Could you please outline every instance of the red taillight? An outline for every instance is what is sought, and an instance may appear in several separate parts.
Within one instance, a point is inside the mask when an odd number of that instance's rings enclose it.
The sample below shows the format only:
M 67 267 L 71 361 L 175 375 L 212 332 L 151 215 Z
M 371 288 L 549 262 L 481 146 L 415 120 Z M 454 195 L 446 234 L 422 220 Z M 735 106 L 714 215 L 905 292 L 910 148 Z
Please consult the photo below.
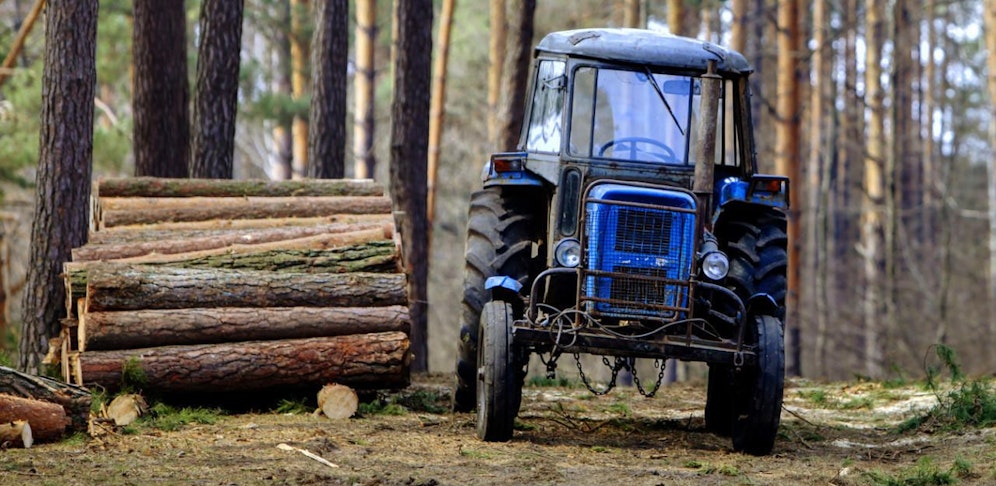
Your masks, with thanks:
M 492 159 L 493 170 L 497 173 L 520 171 L 523 170 L 523 162 L 521 158 L 499 158 L 497 157 Z

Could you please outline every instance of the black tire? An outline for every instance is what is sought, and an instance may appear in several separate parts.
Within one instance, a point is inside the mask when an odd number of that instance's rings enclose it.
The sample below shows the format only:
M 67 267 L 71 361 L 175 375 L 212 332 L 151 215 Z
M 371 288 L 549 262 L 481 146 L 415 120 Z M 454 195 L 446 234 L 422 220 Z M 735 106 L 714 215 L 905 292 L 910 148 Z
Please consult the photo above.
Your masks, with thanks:
M 724 223 L 718 235 L 730 260 L 730 268 L 725 285 L 733 291 L 745 302 L 752 296 L 759 293 L 766 293 L 775 300 L 779 310 L 772 313 L 777 319 L 784 319 L 784 309 L 787 286 L 786 274 L 788 261 L 787 248 L 786 220 L 783 213 L 776 211 L 766 211 L 749 219 Z
M 477 391 L 477 434 L 480 439 L 491 442 L 510 440 L 513 434 L 514 422 L 521 403 L 522 369 L 513 346 L 512 335 L 513 310 L 511 304 L 501 301 L 493 301 L 485 304 L 480 320 L 479 334 L 481 341 L 478 350 L 478 360 L 481 366 L 478 376 Z
M 489 292 L 484 289 L 485 279 L 495 275 L 511 276 L 524 285 L 528 284 L 532 247 L 532 235 L 536 234 L 535 220 L 527 198 L 511 190 L 495 187 L 475 192 L 471 198 L 468 224 L 463 299 L 456 370 L 457 382 L 454 390 L 453 407 L 456 412 L 470 412 L 476 404 L 478 327 L 483 306 L 490 298 Z
M 727 437 L 731 435 L 733 426 L 735 407 L 734 408 L 733 367 L 728 365 L 709 364 L 707 395 L 705 409 L 705 424 L 708 431 L 721 436 Z
M 755 318 L 754 336 L 756 340 L 757 366 L 743 368 L 735 376 L 736 385 L 735 414 L 733 425 L 733 450 L 754 455 L 765 455 L 771 452 L 779 427 L 784 388 L 784 346 L 782 321 L 772 316 L 762 315 Z

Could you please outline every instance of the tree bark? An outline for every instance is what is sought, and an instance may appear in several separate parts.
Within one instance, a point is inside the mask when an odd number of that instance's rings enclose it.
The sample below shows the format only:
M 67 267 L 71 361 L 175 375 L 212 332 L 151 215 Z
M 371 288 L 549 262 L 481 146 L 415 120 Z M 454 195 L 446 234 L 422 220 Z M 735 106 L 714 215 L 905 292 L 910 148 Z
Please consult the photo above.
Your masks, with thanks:
M 309 120 L 308 149 L 308 177 L 316 179 L 338 179 L 344 177 L 345 163 L 346 84 L 348 49 L 348 2 L 344 0 L 318 0 L 315 5 L 317 12 L 316 27 L 312 43 L 312 91 Z
M 882 206 L 885 197 L 883 166 L 885 159 L 884 143 L 883 94 L 881 83 L 881 62 L 885 22 L 883 0 L 870 0 L 867 9 L 866 59 L 865 80 L 866 91 L 865 100 L 869 108 L 867 150 L 864 165 L 865 172 L 861 224 L 861 250 L 864 261 L 865 290 L 864 295 L 864 361 L 866 373 L 873 378 L 881 376 L 883 364 L 883 348 L 881 322 L 884 314 L 882 269 L 883 263 L 883 227 Z
M 373 153 L 374 127 L 375 74 L 374 58 L 377 35 L 376 15 L 377 5 L 376 0 L 356 0 L 355 5 L 356 10 L 355 47 L 354 108 L 353 149 L 355 178 L 374 178 L 376 161 Z
M 291 46 L 290 36 L 291 26 L 291 7 L 288 1 L 275 2 L 274 9 L 274 20 L 279 26 L 274 33 L 275 38 L 273 42 L 274 58 L 274 91 L 283 99 L 288 100 L 292 99 L 292 85 Z M 274 178 L 280 180 L 290 180 L 293 175 L 293 139 L 292 130 L 293 116 L 286 110 L 281 110 L 273 131 L 276 159 L 277 173 Z
M 989 350 L 996 344 L 996 169 L 989 165 L 987 177 L 989 235 L 988 236 L 989 264 L 988 294 L 990 298 L 988 335 Z M 996 120 L 996 0 L 985 0 L 985 26 L 986 32 L 985 41 L 988 49 L 987 64 L 988 69 L 987 86 L 989 96 L 991 120 Z M 991 147 L 996 147 L 996 124 L 991 121 L 989 127 L 989 135 Z M 990 356 L 990 363 L 996 362 L 996 357 Z
M 502 90 L 502 69 L 505 61 L 507 33 L 508 27 L 506 17 L 506 0 L 490 0 L 489 25 L 490 29 L 489 52 L 488 85 L 488 135 L 492 153 L 499 150 L 499 126 L 500 98 Z
M 297 103 L 303 104 L 303 99 L 307 96 L 309 89 L 307 85 L 308 75 L 307 59 L 309 58 L 309 40 L 305 33 L 305 19 L 310 14 L 309 9 L 310 0 L 290 0 L 291 10 L 291 65 L 292 99 Z M 294 178 L 300 178 L 304 176 L 307 163 L 307 148 L 308 126 L 307 115 L 303 116 L 299 113 L 294 116 L 292 123 L 292 135 L 293 145 L 292 149 L 293 159 L 292 165 Z
M 177 179 L 142 177 L 134 178 L 100 179 L 97 184 L 97 197 L 104 198 L 131 197 L 259 197 L 378 196 L 384 195 L 384 187 L 369 180 L 358 179 L 336 180 L 300 180 L 294 181 Z
M 140 241 L 133 239 L 102 244 L 88 244 L 72 250 L 72 262 L 125 259 L 155 254 L 159 256 L 171 255 L 239 246 L 250 250 L 261 245 L 332 235 L 336 235 L 339 239 L 325 240 L 332 245 L 347 245 L 370 241 L 365 239 L 369 231 L 379 231 L 380 239 L 390 239 L 393 235 L 393 229 L 377 223 L 362 223 L 360 224 L 339 224 L 255 230 L 239 230 L 188 232 L 176 235 L 159 231 L 143 235 L 144 239 Z M 280 247 L 263 246 L 264 250 L 275 250 Z M 363 236 L 355 234 L 363 231 Z
M 441 139 L 445 120 L 446 86 L 450 39 L 450 32 L 452 28 L 455 0 L 443 0 L 438 30 L 436 52 L 430 107 L 429 132 L 428 136 L 427 215 L 428 224 L 431 228 L 434 219 L 435 199 L 435 182 L 437 178 Z
M 82 380 L 88 385 L 98 385 L 113 392 L 121 387 L 123 367 L 136 365 L 144 372 L 145 382 L 138 385 L 145 391 L 178 392 L 214 392 L 255 391 L 287 386 L 320 386 L 332 381 L 356 388 L 380 389 L 405 387 L 409 383 L 408 356 L 409 338 L 401 331 L 346 336 L 185 346 L 168 346 L 131 350 L 86 352 L 79 355 L 79 364 Z
M 65 383 L 46 377 L 22 373 L 7 367 L 0 366 L 0 393 L 53 403 L 62 407 L 70 420 L 71 430 L 76 431 L 87 431 L 92 398 L 90 392 L 81 387 Z
M 308 307 L 353 306 L 357 307 L 399 305 L 407 304 L 405 292 L 406 279 L 404 274 L 349 273 L 332 275 L 326 274 L 282 273 L 261 271 L 216 269 L 210 270 L 120 265 L 107 265 L 88 274 L 86 307 L 89 312 L 117 310 L 176 309 L 196 307 L 281 307 L 304 306 Z
M 206 230 L 237 230 L 300 227 L 314 225 L 320 225 L 340 223 L 344 224 L 367 223 L 393 223 L 393 215 L 388 213 L 382 214 L 336 214 L 327 216 L 307 217 L 291 217 L 281 218 L 271 217 L 252 219 L 218 220 L 218 219 L 198 221 L 144 223 L 102 228 L 90 235 L 105 235 L 109 238 L 114 238 L 113 233 L 143 233 L 159 231 L 165 232 L 170 231 L 184 232 Z
M 427 156 L 430 76 L 432 41 L 432 5 L 430 0 L 412 0 L 397 3 L 395 24 L 397 28 L 394 91 L 392 110 L 391 158 L 390 165 L 391 191 L 402 239 L 406 244 L 404 258 L 405 271 L 409 277 L 408 283 L 414 359 L 413 366 L 414 371 L 425 371 L 428 365 L 427 326 L 428 224 L 426 212 L 427 188 L 426 160 Z
M 33 440 L 40 442 L 56 440 L 62 437 L 71 423 L 64 409 L 56 404 L 38 400 L 17 397 L 5 394 L 0 394 L 0 423 L 6 423 L 23 420 L 30 424 Z
M 135 0 L 134 6 L 133 47 L 134 66 L 133 87 L 135 176 L 188 177 L 189 149 L 189 83 L 187 73 L 186 16 L 183 0 Z
M 387 213 L 391 211 L 390 199 L 383 197 L 359 197 L 345 196 L 341 197 L 241 198 L 105 198 L 101 200 L 101 209 L 99 229 L 116 226 L 168 222 L 181 222 L 219 220 L 307 217 L 329 216 L 335 214 L 364 214 Z
M 518 143 L 524 114 L 529 65 L 531 58 L 536 0 L 511 0 L 510 10 L 513 14 L 509 20 L 507 51 L 502 73 L 502 101 L 499 111 L 498 144 L 496 150 L 501 151 L 515 150 Z
M 684 25 L 684 0 L 667 0 L 667 23 L 669 30 L 669 32 L 675 35 L 689 35 L 688 33 L 683 31 Z
M 381 307 L 348 307 L 326 308 L 294 307 L 268 308 L 208 308 L 98 312 L 87 312 L 80 317 L 79 334 L 79 351 L 86 352 L 101 350 L 130 349 L 170 345 L 209 344 L 227 342 L 308 338 L 395 331 L 409 333 L 408 308 L 396 305 Z
M 201 7 L 200 26 L 200 42 L 197 61 L 196 90 L 194 95 L 193 128 L 190 175 L 196 178 L 231 179 L 233 174 L 235 125 L 238 100 L 238 81 L 240 58 L 243 10 L 243 0 L 204 0 Z
M 19 368 L 37 373 L 40 361 L 47 350 L 47 339 L 60 331 L 59 321 L 64 315 L 65 289 L 60 277 L 61 264 L 69 259 L 71 249 L 85 244 L 88 227 L 87 213 L 92 165 L 94 92 L 96 80 L 95 52 L 98 0 L 56 0 L 49 3 L 46 18 L 45 62 L 42 81 L 42 96 L 39 162 L 36 179 L 37 192 L 30 242 L 30 257 L 23 301 L 23 321 L 19 346 Z

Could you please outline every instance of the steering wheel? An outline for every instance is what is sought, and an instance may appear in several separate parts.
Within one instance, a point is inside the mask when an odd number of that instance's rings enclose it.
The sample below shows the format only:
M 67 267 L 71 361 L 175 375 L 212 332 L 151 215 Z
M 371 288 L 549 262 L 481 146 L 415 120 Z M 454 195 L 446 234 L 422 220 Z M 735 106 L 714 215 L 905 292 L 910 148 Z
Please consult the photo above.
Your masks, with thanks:
M 614 146 L 618 146 L 616 150 L 624 153 L 629 152 L 629 160 L 640 160 L 637 156 L 638 153 L 646 154 L 653 158 L 666 163 L 681 163 L 674 150 L 659 141 L 653 139 L 642 137 L 624 137 L 611 140 L 601 147 L 598 154 L 600 157 L 604 155 L 608 149 Z M 653 148 L 660 149 L 657 151 L 644 149 L 642 150 L 638 148 L 638 144 L 643 144 Z

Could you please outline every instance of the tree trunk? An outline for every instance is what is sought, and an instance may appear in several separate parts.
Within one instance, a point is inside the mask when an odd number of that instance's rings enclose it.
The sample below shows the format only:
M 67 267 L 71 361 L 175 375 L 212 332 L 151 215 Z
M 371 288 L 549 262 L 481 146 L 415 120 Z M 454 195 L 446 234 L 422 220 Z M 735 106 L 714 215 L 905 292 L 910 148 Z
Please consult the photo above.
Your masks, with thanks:
M 807 227 L 805 273 L 808 277 L 803 285 L 812 290 L 809 296 L 804 296 L 814 310 L 811 315 L 816 324 L 812 348 L 815 374 L 825 376 L 825 363 L 827 335 L 826 294 L 826 273 L 829 269 L 824 266 L 825 256 L 825 225 L 827 195 L 823 184 L 828 181 L 831 156 L 826 141 L 830 140 L 830 121 L 827 116 L 832 110 L 832 58 L 833 54 L 829 22 L 829 0 L 817 0 L 813 5 L 813 41 L 815 45 L 811 61 L 812 85 L 810 104 L 809 141 L 807 188 L 808 192 L 806 213 Z
M 426 163 L 427 159 L 429 100 L 432 39 L 432 6 L 430 0 L 412 0 L 397 3 L 395 23 L 397 27 L 395 76 L 392 109 L 391 158 L 390 165 L 391 191 L 402 239 L 406 244 L 404 258 L 405 271 L 410 277 L 408 283 L 414 360 L 413 370 L 426 372 L 428 364 L 427 326 L 428 226 L 426 211 L 427 191 Z
M 641 15 L 641 0 L 624 0 L 623 25 L 624 27 L 633 28 L 643 28 L 643 23 Z
M 92 398 L 90 392 L 80 387 L 55 380 L 50 378 L 22 373 L 7 367 L 0 366 L 0 393 L 53 403 L 62 407 L 65 411 L 65 415 L 70 418 L 71 427 L 72 431 L 87 431 Z
M 306 17 L 310 15 L 309 8 L 310 0 L 290 0 L 291 10 L 291 29 L 292 99 L 297 103 L 302 103 L 309 90 L 307 85 L 308 75 L 307 61 L 309 57 L 309 40 L 305 32 Z M 307 116 L 295 115 L 292 123 L 293 155 L 293 178 L 300 178 L 304 176 L 307 165 L 307 148 L 308 126 Z
M 146 223 L 102 228 L 98 231 L 90 234 L 95 235 L 105 234 L 113 239 L 113 233 L 141 233 L 157 231 L 177 231 L 182 232 L 191 231 L 229 229 L 234 230 L 294 227 L 339 223 L 346 224 L 373 222 L 393 224 L 393 215 L 388 213 L 382 214 L 335 214 L 327 216 L 311 217 L 298 217 L 276 218 L 267 217 L 259 219 L 211 220 L 195 221 Z
M 428 142 L 427 211 L 428 226 L 432 227 L 435 209 L 435 186 L 438 170 L 441 138 L 445 121 L 446 81 L 450 40 L 450 32 L 452 28 L 455 0 L 443 0 L 441 15 L 439 22 L 431 97 Z
M 885 22 L 883 18 L 884 6 L 883 0 L 870 0 L 867 7 L 866 62 L 865 70 L 866 102 L 869 107 L 867 153 L 865 160 L 865 188 L 862 206 L 861 232 L 861 245 L 864 261 L 865 290 L 864 307 L 865 371 L 872 378 L 881 376 L 883 361 L 883 348 L 881 323 L 883 316 L 883 277 L 882 273 L 883 235 L 882 204 L 885 196 L 884 189 L 883 164 L 885 159 L 884 146 L 883 93 L 881 85 L 881 62 Z
M 273 48 L 274 52 L 274 92 L 282 98 L 289 101 L 292 97 L 292 85 L 291 46 L 290 36 L 291 26 L 291 10 L 289 1 L 284 0 L 274 3 L 274 22 L 279 25 L 274 31 Z M 292 130 L 293 116 L 283 111 L 276 121 L 276 126 L 273 131 L 277 170 L 274 178 L 280 180 L 288 180 L 292 178 L 293 172 L 293 143 Z
M 509 21 L 507 44 L 507 52 L 502 72 L 502 101 L 499 112 L 498 151 L 507 151 L 516 149 L 519 139 L 524 114 L 529 65 L 531 58 L 534 27 L 534 15 L 536 0 L 512 0 L 510 7 L 512 15 Z
M 335 214 L 373 214 L 390 212 L 390 200 L 385 197 L 344 197 L 237 198 L 105 198 L 101 200 L 102 207 L 98 229 L 115 226 L 169 222 L 274 218 L 308 217 L 329 216 Z
M 393 235 L 393 231 L 381 224 L 371 223 L 361 224 L 342 224 L 266 229 L 261 230 L 209 231 L 173 235 L 168 232 L 154 232 L 151 236 L 146 233 L 143 242 L 133 239 L 104 244 L 88 244 L 72 250 L 72 261 L 77 262 L 131 258 L 154 254 L 161 256 L 202 251 L 237 246 L 251 248 L 270 243 L 283 242 L 327 235 L 339 235 L 340 241 L 328 241 L 333 244 L 355 244 L 364 240 L 347 237 L 352 233 L 380 230 L 381 239 L 390 239 Z M 126 235 L 130 233 L 117 232 Z
M 19 346 L 19 368 L 37 373 L 41 359 L 47 350 L 47 339 L 60 331 L 59 321 L 64 315 L 65 289 L 60 277 L 61 264 L 69 259 L 71 249 L 85 243 L 88 229 L 87 213 L 92 166 L 94 89 L 96 82 L 95 50 L 98 0 L 56 1 L 50 3 L 46 16 L 46 31 L 45 62 L 42 83 L 40 149 L 36 180 L 36 200 L 30 242 L 30 257 L 23 300 L 23 321 Z
M 0 444 L 4 444 L 8 443 L 14 446 L 20 445 L 25 448 L 29 448 L 33 445 L 34 441 L 30 426 L 26 420 L 17 420 L 6 423 L 0 423 Z
M 374 59 L 377 35 L 376 14 L 376 0 L 356 0 L 355 5 L 356 13 L 355 44 L 354 109 L 353 149 L 354 157 L 354 173 L 357 178 L 375 178 L 375 160 L 373 152 L 374 129 L 375 71 Z
M 71 422 L 63 408 L 56 404 L 38 400 L 17 397 L 0 393 L 0 423 L 7 423 L 24 420 L 30 425 L 33 440 L 40 442 L 57 440 L 63 436 Z
M 193 130 L 191 145 L 191 178 L 231 179 L 233 174 L 234 142 L 238 101 L 238 83 L 243 11 L 243 0 L 204 0 L 201 7 L 200 26 L 200 42 L 197 61 L 196 90 L 194 95 Z
M 409 338 L 401 331 L 346 336 L 185 346 L 169 346 L 130 350 L 88 352 L 79 354 L 79 367 L 83 382 L 90 386 L 98 385 L 112 392 L 122 387 L 122 368 L 137 366 L 146 378 L 140 385 L 146 391 L 207 393 L 241 391 L 255 391 L 284 386 L 320 386 L 333 381 L 356 388 L 400 388 L 408 385 Z
M 331 275 L 327 274 L 281 273 L 262 271 L 217 269 L 210 270 L 118 265 L 108 265 L 88 273 L 86 308 L 88 312 L 119 310 L 178 309 L 196 307 L 282 307 L 303 306 L 308 307 L 353 306 L 357 307 L 399 305 L 408 303 L 405 293 L 406 279 L 404 274 L 348 273 Z
M 506 44 L 508 27 L 506 17 L 506 0 L 490 0 L 489 26 L 490 30 L 489 45 L 488 92 L 487 98 L 488 102 L 488 137 L 492 152 L 499 151 L 499 126 L 500 98 L 502 90 L 503 68 L 506 55 Z
M 989 256 L 989 279 L 988 286 L 990 301 L 990 313 L 988 330 L 989 334 L 989 349 L 993 349 L 996 344 L 996 171 L 990 163 L 988 177 L 988 210 L 989 232 L 988 238 Z M 996 120 L 996 0 L 986 0 L 984 9 L 985 13 L 986 45 L 988 49 L 987 64 L 988 69 L 987 86 L 989 91 L 991 120 Z M 991 147 L 996 147 L 996 123 L 990 122 L 989 133 Z M 990 362 L 996 359 L 990 355 Z
M 309 120 L 308 151 L 308 177 L 315 179 L 339 179 L 344 176 L 345 164 L 346 83 L 348 50 L 348 0 L 318 0 L 316 6 L 317 13 L 316 26 L 312 43 L 311 73 L 312 77 L 312 91 Z
M 7 55 L 0 66 L 0 86 L 1 88 L 9 77 L 6 71 L 14 67 L 18 55 L 21 51 L 28 36 L 33 28 L 36 21 L 46 4 L 46 0 L 35 0 L 35 3 L 28 15 L 23 21 Z
M 183 0 L 135 0 L 134 5 L 133 50 L 134 63 L 133 90 L 135 176 L 188 177 L 189 145 L 189 89 L 187 73 L 186 18 Z
M 96 196 L 101 197 L 279 197 L 306 196 L 380 196 L 384 194 L 383 186 L 368 180 L 349 179 L 345 180 L 310 180 L 288 181 L 248 180 L 214 180 L 151 178 L 135 177 L 137 178 L 100 179 Z
M 667 23 L 669 30 L 669 32 L 675 35 L 689 35 L 683 29 L 684 9 L 683 0 L 667 0 L 667 6 L 666 10 L 667 14 Z
M 130 349 L 170 345 L 209 344 L 227 342 L 308 338 L 395 331 L 409 333 L 408 308 L 398 305 L 381 307 L 347 307 L 325 308 L 297 307 L 265 308 L 206 308 L 104 312 L 86 312 L 79 318 L 79 350 L 85 352 L 101 350 Z
M 393 225 L 393 215 L 385 214 L 367 215 L 341 215 L 330 217 L 268 219 L 224 221 L 218 220 L 190 223 L 188 224 L 204 226 L 187 228 L 182 226 L 189 223 L 170 223 L 117 227 L 91 233 L 88 245 L 109 245 L 113 244 L 154 242 L 160 240 L 175 239 L 179 240 L 201 238 L 226 238 L 237 234 L 242 241 L 262 242 L 269 239 L 278 240 L 336 231 L 336 228 L 343 227 L 363 229 L 371 225 Z M 289 238 L 282 238 L 283 234 Z

